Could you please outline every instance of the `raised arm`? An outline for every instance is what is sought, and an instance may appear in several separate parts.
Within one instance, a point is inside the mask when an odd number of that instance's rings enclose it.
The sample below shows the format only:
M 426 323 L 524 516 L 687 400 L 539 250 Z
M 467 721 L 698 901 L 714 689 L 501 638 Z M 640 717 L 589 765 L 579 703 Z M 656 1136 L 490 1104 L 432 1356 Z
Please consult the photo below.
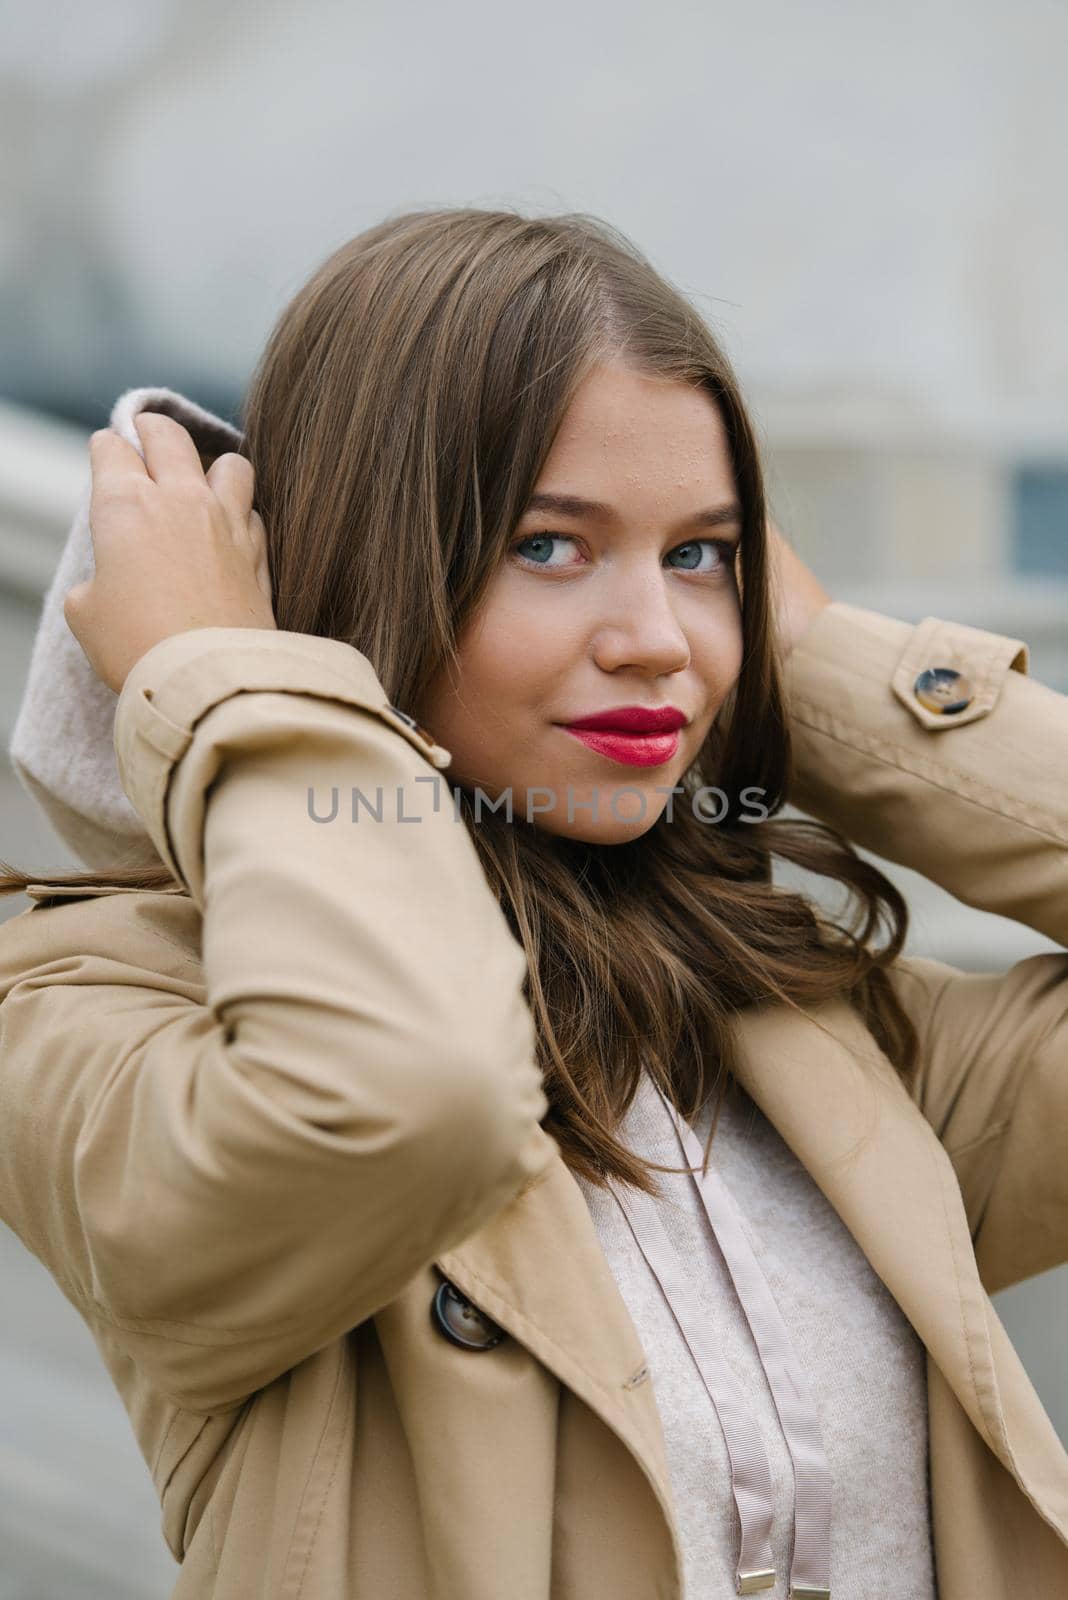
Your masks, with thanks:
M 533 1023 L 521 990 L 526 968 L 464 826 L 454 820 L 447 784 L 435 811 L 432 784 L 449 755 L 393 711 L 366 657 L 342 642 L 266 629 L 204 627 L 161 640 L 131 670 L 118 701 L 115 740 L 122 782 L 158 849 L 190 895 L 121 895 L 36 907 L 0 929 L 0 1213 L 88 1315 L 105 1318 L 160 1389 L 191 1410 L 212 1411 L 231 1406 L 385 1305 L 417 1270 L 483 1224 L 551 1160 L 556 1146 L 538 1124 L 547 1107 L 535 1061 Z M 349 819 L 353 784 L 372 801 L 381 789 L 383 821 Z M 308 814 L 308 790 L 325 816 L 332 786 L 340 788 L 337 820 L 315 823 Z M 203 962 L 189 954 L 199 927 Z
M 1068 698 L 1027 677 L 1028 651 L 1020 640 L 931 617 L 915 625 L 835 601 L 811 622 L 790 654 L 786 676 L 797 767 L 789 797 L 800 809 L 833 824 L 859 845 L 920 872 L 972 907 L 1012 918 L 1068 945 Z M 919 1032 L 921 1049 L 914 1096 L 953 1160 L 967 1208 L 983 1282 L 991 1292 L 1068 1260 L 1068 953 L 1052 952 L 1023 959 L 1004 973 L 965 973 L 943 962 L 909 957 L 898 962 L 891 977 Z

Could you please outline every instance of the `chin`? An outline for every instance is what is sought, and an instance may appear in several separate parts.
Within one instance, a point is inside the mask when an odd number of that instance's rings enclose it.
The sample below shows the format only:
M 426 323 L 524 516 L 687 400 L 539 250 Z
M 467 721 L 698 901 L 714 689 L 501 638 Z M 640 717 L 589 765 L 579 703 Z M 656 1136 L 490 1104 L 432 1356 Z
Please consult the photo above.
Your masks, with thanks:
M 636 807 L 632 818 L 614 816 L 610 813 L 596 820 L 580 812 L 572 822 L 567 819 L 566 809 L 562 809 L 559 815 L 548 812 L 536 815 L 531 823 L 542 831 L 579 842 L 602 846 L 621 845 L 632 842 L 650 831 L 662 815 L 663 807 L 647 807 L 644 817 L 639 815 L 640 808 Z

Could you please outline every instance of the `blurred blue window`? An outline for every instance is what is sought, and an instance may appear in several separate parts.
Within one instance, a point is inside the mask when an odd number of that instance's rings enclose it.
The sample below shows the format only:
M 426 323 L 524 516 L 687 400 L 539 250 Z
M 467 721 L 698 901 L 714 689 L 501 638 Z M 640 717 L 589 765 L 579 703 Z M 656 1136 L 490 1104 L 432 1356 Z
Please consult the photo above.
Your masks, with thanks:
M 1016 570 L 1026 574 L 1068 576 L 1068 466 L 1028 464 L 1018 467 L 1013 475 L 1012 497 L 1013 517 L 1013 560 Z

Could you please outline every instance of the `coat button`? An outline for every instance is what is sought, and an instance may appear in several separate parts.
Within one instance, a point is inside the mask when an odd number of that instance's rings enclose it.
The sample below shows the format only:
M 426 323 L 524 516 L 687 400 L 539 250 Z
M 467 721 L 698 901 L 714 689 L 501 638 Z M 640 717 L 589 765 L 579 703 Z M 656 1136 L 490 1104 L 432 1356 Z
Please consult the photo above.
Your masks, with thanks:
M 914 694 L 918 702 L 926 709 L 935 713 L 950 715 L 962 712 L 972 703 L 974 693 L 969 679 L 956 670 L 946 667 L 933 667 L 920 673 L 914 684 Z
M 492 1349 L 505 1338 L 505 1331 L 492 1321 L 466 1298 L 450 1281 L 444 1280 L 439 1287 L 432 1302 L 432 1317 L 439 1330 L 453 1343 L 465 1349 L 478 1351 Z

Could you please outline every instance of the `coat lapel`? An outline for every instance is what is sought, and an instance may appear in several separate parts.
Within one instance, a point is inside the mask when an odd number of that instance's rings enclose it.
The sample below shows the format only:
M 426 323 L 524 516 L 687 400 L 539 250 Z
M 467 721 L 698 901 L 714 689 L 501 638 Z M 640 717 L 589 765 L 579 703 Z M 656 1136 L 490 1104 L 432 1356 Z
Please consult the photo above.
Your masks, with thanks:
M 664 1437 L 643 1348 L 605 1257 L 580 1188 L 558 1154 L 536 1181 L 461 1245 L 440 1255 L 435 1264 L 467 1297 L 518 1340 L 572 1390 L 622 1439 L 645 1473 L 670 1527 L 674 1526 Z
M 981 1284 L 962 1198 L 950 1158 L 891 1065 L 849 1004 L 833 1003 L 802 1012 L 775 1005 L 739 1017 L 737 1077 L 831 1203 L 910 1322 L 981 1437 L 1068 1544 L 1068 1458 Z M 580 1188 L 558 1158 L 535 1184 L 461 1245 L 438 1259 L 442 1272 L 585 1400 L 636 1454 L 664 1507 L 670 1499 L 663 1434 L 650 1382 L 638 1380 L 644 1352 L 602 1251 Z
M 834 1207 L 915 1330 L 982 1439 L 1064 1541 L 1068 1544 L 1068 1457 L 981 1283 L 963 1199 L 952 1162 L 934 1131 L 852 1007 L 839 1001 L 801 1013 L 778 1007 L 747 1014 L 739 1035 L 738 1077 Z

